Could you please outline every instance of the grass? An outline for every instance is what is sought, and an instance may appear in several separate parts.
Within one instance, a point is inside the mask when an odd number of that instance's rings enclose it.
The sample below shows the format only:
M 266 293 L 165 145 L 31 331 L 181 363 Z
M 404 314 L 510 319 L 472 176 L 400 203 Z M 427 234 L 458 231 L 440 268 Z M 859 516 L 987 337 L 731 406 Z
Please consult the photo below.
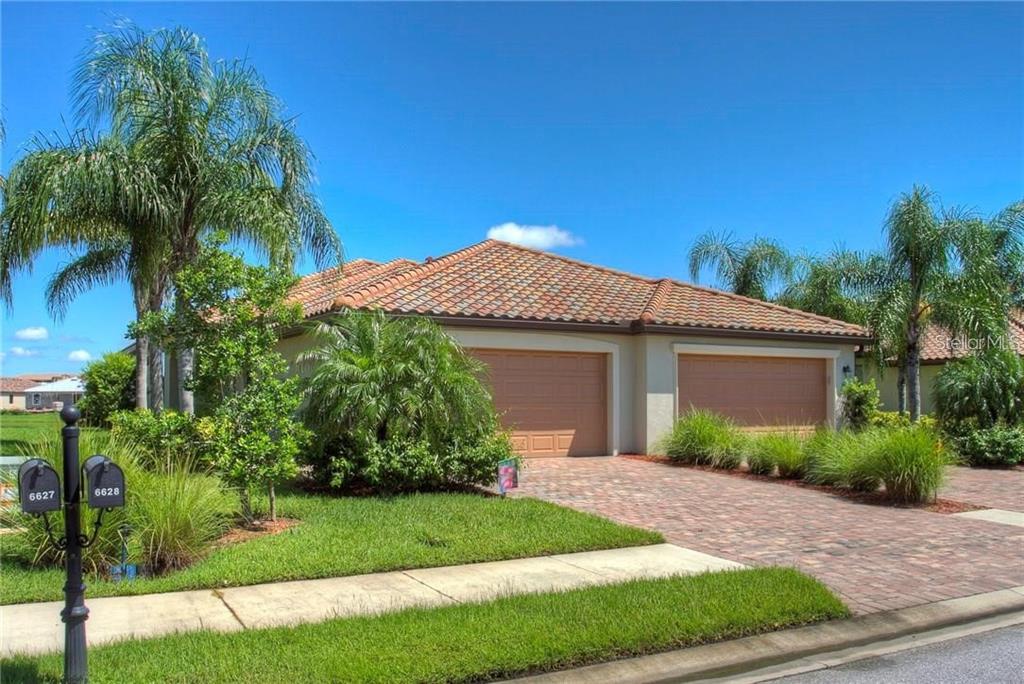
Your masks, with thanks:
M 510 597 L 487 603 L 412 610 L 380 616 L 342 619 L 318 624 L 226 634 L 197 632 L 89 649 L 92 682 L 196 682 L 216 683 L 262 681 L 459 682 L 487 680 L 573 667 L 590 663 L 701 644 L 846 616 L 847 608 L 820 583 L 792 569 L 762 568 L 656 580 L 647 580 L 559 593 Z M 41 657 L 14 657 L 1 662 L 5 682 L 59 682 L 61 667 L 60 654 Z
M 299 519 L 301 523 L 280 533 L 222 547 L 194 565 L 168 575 L 118 584 L 95 577 L 87 579 L 87 597 L 152 593 L 370 573 L 649 544 L 664 541 L 658 533 L 625 526 L 594 516 L 529 498 L 504 499 L 473 494 L 423 494 L 386 498 L 325 496 L 291 492 L 278 498 L 280 516 Z M 61 599 L 62 571 L 58 569 L 33 569 L 17 562 L 16 541 L 7 536 L 0 541 L 4 547 L 4 562 L 0 568 L 0 604 Z
M 62 424 L 57 413 L 53 412 L 45 413 L 6 413 L 0 414 L 0 455 L 7 456 L 12 456 L 20 454 L 21 450 L 28 447 L 39 440 L 41 436 L 48 432 L 58 436 Z

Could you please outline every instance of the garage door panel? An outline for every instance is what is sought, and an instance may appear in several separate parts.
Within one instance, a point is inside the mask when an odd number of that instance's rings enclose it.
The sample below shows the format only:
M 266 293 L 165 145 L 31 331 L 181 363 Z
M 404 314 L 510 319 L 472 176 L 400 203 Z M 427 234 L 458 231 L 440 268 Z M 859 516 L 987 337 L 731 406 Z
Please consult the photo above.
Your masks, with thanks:
M 824 358 L 753 357 L 680 355 L 678 362 L 679 409 L 682 414 L 691 408 L 705 409 L 728 416 L 742 426 L 806 426 L 824 423 L 827 415 L 827 376 Z
M 606 355 L 599 354 L 500 350 L 469 350 L 488 366 L 487 378 L 490 382 L 502 424 L 512 432 L 513 444 L 516 451 L 526 456 L 598 455 L 607 453 L 607 373 Z

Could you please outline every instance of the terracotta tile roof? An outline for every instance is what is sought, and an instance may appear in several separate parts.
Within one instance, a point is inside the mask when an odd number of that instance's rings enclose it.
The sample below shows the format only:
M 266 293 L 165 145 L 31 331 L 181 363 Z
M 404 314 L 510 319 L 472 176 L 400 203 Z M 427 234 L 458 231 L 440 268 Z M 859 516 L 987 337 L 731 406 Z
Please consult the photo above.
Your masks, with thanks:
M 0 392 L 23 392 L 39 383 L 31 378 L 17 377 L 0 377 Z
M 640 323 L 661 326 L 867 337 L 867 333 L 859 326 L 723 292 L 671 280 L 647 278 L 500 241 L 488 240 L 421 264 L 401 260 L 353 273 L 351 263 L 343 276 L 315 274 L 302 280 L 306 289 L 293 295 L 311 315 L 344 308 L 381 309 L 395 313 L 506 320 L 608 324 L 625 327 Z M 333 306 L 327 306 L 327 290 L 334 290 Z
M 289 295 L 289 301 L 302 303 L 303 315 L 307 317 L 331 311 L 335 300 L 341 292 L 384 277 L 395 274 L 417 265 L 413 260 L 399 259 L 382 264 L 365 259 L 356 259 L 346 263 L 341 267 L 330 269 L 305 276 L 293 287 Z
M 971 353 L 970 346 L 961 338 L 951 338 L 947 329 L 937 326 L 930 326 L 926 331 L 921 346 L 921 361 L 926 362 L 936 363 L 964 357 Z M 1024 310 L 1018 310 L 1011 312 L 1009 332 L 1009 340 L 1011 345 L 1018 354 L 1024 356 Z

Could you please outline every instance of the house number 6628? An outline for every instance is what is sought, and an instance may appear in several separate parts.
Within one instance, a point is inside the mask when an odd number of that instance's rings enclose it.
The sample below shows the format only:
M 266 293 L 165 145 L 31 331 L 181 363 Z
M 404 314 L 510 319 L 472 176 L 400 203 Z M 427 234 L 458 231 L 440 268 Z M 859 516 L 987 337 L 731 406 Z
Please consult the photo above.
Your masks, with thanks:
M 94 488 L 94 496 L 100 497 L 105 496 L 115 496 L 120 494 L 120 487 L 111 487 L 107 488 L 106 487 L 102 488 Z

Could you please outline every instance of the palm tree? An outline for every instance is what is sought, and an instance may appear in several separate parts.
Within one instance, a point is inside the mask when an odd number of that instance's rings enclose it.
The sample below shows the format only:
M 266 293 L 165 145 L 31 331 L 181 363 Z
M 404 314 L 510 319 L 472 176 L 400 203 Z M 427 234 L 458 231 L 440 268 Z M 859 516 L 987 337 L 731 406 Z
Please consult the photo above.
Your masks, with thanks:
M 795 258 L 791 278 L 776 301 L 785 306 L 841 320 L 862 324 L 866 323 L 868 307 L 868 295 L 866 286 L 868 275 L 880 267 L 881 256 L 867 255 L 843 249 L 836 249 L 823 257 L 804 255 Z
M 774 241 L 766 238 L 756 238 L 746 244 L 735 240 L 731 233 L 720 233 L 708 232 L 697 238 L 689 253 L 690 277 L 696 282 L 702 269 L 706 267 L 714 267 L 717 276 L 727 288 L 736 294 L 763 300 L 768 300 L 770 286 L 775 280 L 790 278 L 794 262 L 784 248 Z
M 19 203 L 25 211 L 7 213 L 3 226 L 5 247 L 0 256 L 0 291 L 9 301 L 11 272 L 29 267 L 37 251 L 56 244 L 100 250 L 51 288 L 58 302 L 92 283 L 115 275 L 138 279 L 147 310 L 160 307 L 172 276 L 196 259 L 204 234 L 222 229 L 236 241 L 249 245 L 276 265 L 291 268 L 298 253 L 309 250 L 319 266 L 341 258 L 341 244 L 313 194 L 310 151 L 296 133 L 293 119 L 283 118 L 282 107 L 253 68 L 242 61 L 212 62 L 200 37 L 182 28 L 144 32 L 131 25 L 120 25 L 110 32 L 101 32 L 74 74 L 74 93 L 78 119 L 92 126 L 105 125 L 96 145 L 124 150 L 123 168 L 98 173 L 101 179 L 118 178 L 129 183 L 127 193 L 107 198 L 108 186 L 99 187 L 100 199 L 80 223 L 76 214 L 96 181 L 96 173 L 65 179 L 63 165 L 36 164 L 35 153 L 44 156 L 51 152 L 43 148 L 20 162 L 28 176 L 32 167 L 40 166 L 38 182 L 25 184 Z M 192 393 L 184 385 L 191 376 L 192 353 L 185 343 L 178 346 L 181 410 L 193 411 Z M 159 277 L 146 269 L 156 262 L 160 267 Z M 79 161 L 90 167 L 87 147 Z
M 920 417 L 920 362 L 921 340 L 930 325 L 942 325 L 953 334 L 964 334 L 982 338 L 1005 333 L 1012 294 L 1007 282 L 1005 268 L 1007 250 L 995 250 L 1000 245 L 1009 246 L 1020 239 L 1019 229 L 1010 228 L 1004 236 L 997 235 L 992 222 L 981 221 L 959 210 L 941 211 L 933 194 L 926 188 L 916 186 L 894 203 L 885 223 L 886 245 L 884 264 L 873 276 L 874 295 L 867 322 L 880 343 L 880 353 L 893 352 L 906 383 L 906 399 L 913 422 Z

